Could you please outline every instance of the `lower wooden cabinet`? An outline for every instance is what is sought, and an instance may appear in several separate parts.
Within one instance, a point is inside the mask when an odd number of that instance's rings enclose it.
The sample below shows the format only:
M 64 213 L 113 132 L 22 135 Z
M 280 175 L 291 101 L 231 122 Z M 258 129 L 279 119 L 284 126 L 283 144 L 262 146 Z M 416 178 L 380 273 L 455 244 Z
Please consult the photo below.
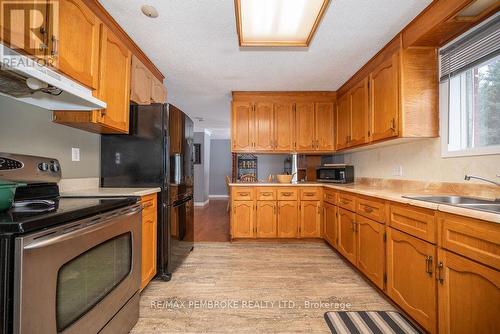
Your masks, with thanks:
M 300 201 L 300 237 L 309 238 L 316 238 L 321 237 L 321 222 L 320 201 Z
M 143 208 L 142 215 L 141 242 L 141 290 L 145 287 L 156 274 L 157 256 L 157 198 L 156 194 L 141 197 L 141 203 Z
M 231 222 L 232 226 L 232 238 L 252 238 L 255 236 L 254 209 L 254 201 L 233 201 Z
M 324 236 L 328 243 L 335 248 L 337 248 L 338 229 L 337 218 L 337 207 L 327 202 L 324 202 L 324 217 L 323 215 L 324 223 Z
M 256 210 L 256 234 L 257 238 L 277 238 L 277 205 L 276 201 L 257 201 Z
M 278 219 L 277 217 L 278 225 L 278 237 L 283 238 L 294 238 L 298 237 L 299 224 L 298 213 L 298 206 L 297 201 L 278 201 Z
M 380 288 L 384 289 L 385 242 L 384 242 L 385 226 L 379 223 L 359 215 L 356 215 L 356 237 L 357 251 L 357 267 L 362 272 L 374 283 Z
M 500 319 L 498 315 L 500 308 L 500 272 L 445 250 L 439 249 L 438 277 L 439 333 L 454 334 L 481 333 L 490 334 L 500 333 Z
M 426 330 L 431 333 L 436 333 L 437 305 L 436 290 L 437 288 L 434 270 L 436 255 L 436 247 L 429 243 L 399 231 L 392 228 L 388 228 L 387 233 L 387 294 L 406 312 L 412 317 Z
M 337 248 L 340 253 L 352 263 L 356 265 L 356 241 L 357 243 L 355 232 L 355 213 L 349 211 L 342 208 L 338 208 L 338 243 Z

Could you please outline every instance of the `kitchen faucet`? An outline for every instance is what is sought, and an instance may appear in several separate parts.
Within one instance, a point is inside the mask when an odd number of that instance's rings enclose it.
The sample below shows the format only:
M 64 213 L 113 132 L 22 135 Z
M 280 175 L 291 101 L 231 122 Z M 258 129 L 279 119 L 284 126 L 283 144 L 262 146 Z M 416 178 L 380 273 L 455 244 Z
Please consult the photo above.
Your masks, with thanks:
M 500 186 L 500 183 L 498 182 L 493 181 L 482 177 L 477 176 L 469 175 L 466 174 L 464 179 L 467 181 L 471 181 L 469 180 L 474 179 L 480 180 L 491 183 L 497 186 Z M 496 176 L 500 178 L 500 175 L 496 175 Z

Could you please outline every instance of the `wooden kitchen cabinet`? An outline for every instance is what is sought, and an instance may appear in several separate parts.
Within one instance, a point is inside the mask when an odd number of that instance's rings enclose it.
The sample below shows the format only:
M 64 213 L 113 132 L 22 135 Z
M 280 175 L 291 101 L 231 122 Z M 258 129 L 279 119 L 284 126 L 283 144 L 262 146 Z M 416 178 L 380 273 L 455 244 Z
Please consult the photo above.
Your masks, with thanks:
M 399 53 L 395 53 L 376 68 L 373 71 L 370 75 L 371 105 L 370 115 L 371 123 L 371 136 L 374 141 L 393 137 L 398 135 L 399 109 L 399 72 L 398 57 Z
M 357 249 L 356 245 L 355 222 L 356 217 L 355 213 L 339 207 L 338 210 L 338 241 L 337 248 L 340 253 L 353 264 L 356 265 L 356 256 Z
M 500 320 L 498 316 L 498 310 L 500 310 L 500 275 L 498 271 L 445 250 L 439 249 L 439 260 L 437 277 L 438 281 L 439 329 L 440 334 L 498 333 L 500 329 Z
M 365 78 L 352 88 L 349 93 L 350 101 L 350 106 L 351 122 L 348 147 L 352 147 L 367 143 L 369 140 L 370 135 L 368 134 L 369 130 L 369 101 L 368 78 Z
M 255 119 L 254 122 L 255 126 L 254 131 L 254 142 L 253 146 L 255 151 L 268 151 L 274 149 L 274 117 L 273 104 L 266 102 L 258 102 L 254 104 L 254 115 Z
M 253 104 L 249 102 L 232 102 L 232 147 L 233 151 L 253 151 L 254 147 L 254 132 L 255 126 Z
M 321 201 L 300 201 L 300 237 L 309 238 L 317 238 L 321 237 L 321 214 L 320 209 Z
M 315 103 L 315 149 L 318 151 L 334 151 L 335 147 L 334 138 L 334 103 Z
M 155 194 L 141 197 L 141 203 L 143 208 L 142 215 L 142 227 L 141 236 L 142 240 L 141 245 L 141 290 L 153 279 L 156 274 L 157 256 L 157 195 Z
M 277 202 L 278 208 L 278 237 L 283 238 L 294 238 L 298 237 L 299 223 L 298 209 L 298 205 L 296 200 L 290 201 L 284 200 Z
M 54 32 L 49 32 L 48 50 L 54 61 L 54 66 L 63 73 L 86 86 L 94 90 L 99 88 L 99 76 L 100 36 L 102 24 L 96 15 L 86 6 L 82 0 L 61 0 L 59 3 L 59 18 L 58 35 Z
M 137 57 L 133 56 L 131 66 L 131 87 L 130 100 L 140 105 L 147 105 L 151 104 L 152 88 L 153 88 L 152 84 L 153 76 L 149 70 Z
M 257 201 L 256 210 L 256 234 L 257 238 L 277 238 L 277 205 L 276 201 Z
M 232 214 L 231 220 L 232 224 L 232 238 L 255 238 L 255 222 L 254 201 L 233 201 Z
M 97 92 L 97 97 L 107 103 L 106 109 L 89 112 L 87 111 L 54 111 L 54 122 L 98 133 L 129 133 L 130 79 L 131 53 L 117 37 L 112 31 L 104 27 L 101 34 L 99 88 Z
M 350 138 L 351 130 L 351 110 L 350 97 L 348 93 L 347 93 L 338 98 L 336 116 L 336 126 L 335 130 L 336 144 L 336 150 L 340 150 L 348 147 Z
M 337 248 L 338 229 L 337 214 L 337 207 L 334 205 L 324 201 L 324 215 L 323 220 L 324 218 L 324 237 L 332 247 Z
M 296 126 L 295 130 L 296 138 L 296 150 L 300 152 L 301 151 L 313 151 L 315 148 L 315 107 L 314 103 L 295 103 Z
M 437 289 L 435 276 L 436 254 L 436 247 L 429 243 L 399 231 L 392 228 L 387 228 L 387 293 L 399 306 L 420 324 L 423 328 L 431 333 L 436 333 L 437 305 Z
M 151 102 L 154 103 L 158 103 L 163 104 L 167 102 L 167 89 L 164 85 L 162 81 L 158 80 L 157 78 L 153 76 L 152 78 L 151 85 L 152 86 L 151 91 Z
M 282 103 L 274 103 L 274 139 L 275 143 L 274 147 L 274 151 L 279 152 L 290 152 L 294 150 L 295 128 L 295 119 L 293 109 L 293 103 L 284 102 Z
M 384 225 L 372 220 L 356 214 L 356 224 L 355 228 L 356 232 L 356 244 L 357 248 L 356 252 L 357 256 L 357 267 L 362 272 L 374 283 L 382 290 L 384 287 L 385 260 L 385 244 L 384 239 L 385 229 Z

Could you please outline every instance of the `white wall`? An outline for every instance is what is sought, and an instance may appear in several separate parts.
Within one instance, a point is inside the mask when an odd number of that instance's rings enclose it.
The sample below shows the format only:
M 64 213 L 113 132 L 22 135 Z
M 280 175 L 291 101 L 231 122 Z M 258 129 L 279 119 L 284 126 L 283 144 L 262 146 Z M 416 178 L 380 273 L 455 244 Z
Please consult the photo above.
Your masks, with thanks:
M 451 182 L 464 182 L 464 174 L 471 174 L 478 175 L 492 179 L 496 179 L 496 175 L 500 173 L 500 155 L 495 155 L 464 157 L 441 158 L 440 138 L 434 138 L 379 148 L 359 152 L 345 154 L 345 162 L 355 165 L 355 177 L 362 177 L 404 179 L 426 181 Z M 396 166 L 402 166 L 402 176 L 394 176 L 393 171 Z
M 205 132 L 194 132 L 194 143 L 201 144 L 201 164 L 194 164 L 194 196 L 195 202 L 203 203 L 208 200 L 209 192 L 209 184 L 210 162 L 210 136 Z

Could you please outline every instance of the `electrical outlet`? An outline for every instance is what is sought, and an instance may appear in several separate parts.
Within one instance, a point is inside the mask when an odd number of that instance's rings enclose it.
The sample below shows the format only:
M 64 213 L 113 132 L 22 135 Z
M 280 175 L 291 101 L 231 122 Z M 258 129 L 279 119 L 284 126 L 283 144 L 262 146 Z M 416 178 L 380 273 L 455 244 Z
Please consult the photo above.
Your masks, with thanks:
M 402 176 L 403 174 L 402 166 L 400 165 L 398 165 L 393 168 L 393 176 Z
M 72 148 L 72 161 L 78 161 L 76 162 L 80 161 L 80 149 L 78 148 Z

